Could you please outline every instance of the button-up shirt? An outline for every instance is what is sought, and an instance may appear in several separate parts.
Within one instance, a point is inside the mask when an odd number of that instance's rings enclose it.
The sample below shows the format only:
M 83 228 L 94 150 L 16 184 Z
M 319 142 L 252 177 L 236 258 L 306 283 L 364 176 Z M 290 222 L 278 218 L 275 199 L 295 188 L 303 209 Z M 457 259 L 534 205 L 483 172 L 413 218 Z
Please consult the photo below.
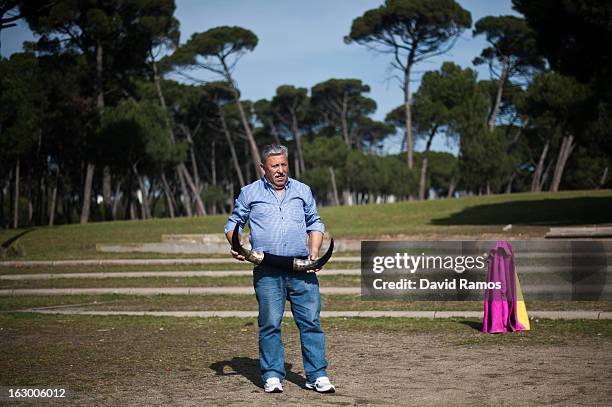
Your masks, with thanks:
M 240 193 L 235 202 L 235 207 L 225 226 L 225 233 L 234 229 L 237 222 L 241 223 L 241 228 L 248 220 L 250 231 L 250 242 L 253 250 L 283 256 L 299 257 L 308 255 L 307 233 L 314 231 L 324 233 L 325 228 L 316 209 L 316 205 L 310 187 L 294 179 L 288 178 L 283 195 L 278 195 L 274 186 L 263 176 L 262 178 L 242 188 Z

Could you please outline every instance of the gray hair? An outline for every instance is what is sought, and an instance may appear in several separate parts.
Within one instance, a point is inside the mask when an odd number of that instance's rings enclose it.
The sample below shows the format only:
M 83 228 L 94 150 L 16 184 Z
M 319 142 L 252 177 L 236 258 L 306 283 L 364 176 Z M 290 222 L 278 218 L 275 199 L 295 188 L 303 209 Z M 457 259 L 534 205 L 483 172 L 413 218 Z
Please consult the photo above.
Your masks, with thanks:
M 274 144 L 269 144 L 271 145 L 266 145 L 262 150 L 261 157 L 262 155 L 262 161 L 265 165 L 268 157 L 272 155 L 285 155 L 288 159 L 288 149 L 284 145 Z

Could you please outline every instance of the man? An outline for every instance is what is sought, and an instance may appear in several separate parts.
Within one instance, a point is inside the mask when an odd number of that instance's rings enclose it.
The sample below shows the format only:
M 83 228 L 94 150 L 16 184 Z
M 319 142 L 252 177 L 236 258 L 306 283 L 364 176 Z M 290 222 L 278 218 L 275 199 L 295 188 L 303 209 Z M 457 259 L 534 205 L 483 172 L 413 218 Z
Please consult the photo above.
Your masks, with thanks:
M 277 255 L 317 259 L 323 238 L 324 226 L 319 217 L 311 190 L 308 186 L 296 180 L 289 178 L 288 149 L 281 145 L 269 145 L 263 148 L 261 168 L 264 174 L 262 178 L 244 187 L 236 201 L 234 209 L 225 226 L 225 233 L 230 245 L 236 224 L 244 225 L 248 220 L 250 229 L 250 239 L 253 250 Z M 307 380 L 306 387 L 322 393 L 334 393 L 335 388 L 328 379 L 326 370 L 325 339 L 320 322 L 320 300 L 319 287 L 316 271 L 299 272 L 258 265 L 254 267 L 253 281 L 259 308 L 259 348 L 260 364 L 265 392 L 274 393 L 282 392 L 282 382 L 285 377 L 284 352 L 281 336 L 281 324 L 286 299 L 290 301 L 293 317 L 300 332 L 303 362 Z M 231 249 L 232 257 L 244 262 L 245 257 Z

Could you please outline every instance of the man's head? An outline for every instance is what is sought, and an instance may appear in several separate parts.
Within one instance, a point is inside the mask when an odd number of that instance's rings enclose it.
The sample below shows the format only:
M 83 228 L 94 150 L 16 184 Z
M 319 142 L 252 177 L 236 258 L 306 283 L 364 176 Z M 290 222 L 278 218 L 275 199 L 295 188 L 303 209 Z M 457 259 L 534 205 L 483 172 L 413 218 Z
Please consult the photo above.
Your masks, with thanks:
M 277 189 L 283 189 L 287 182 L 289 173 L 288 158 L 288 149 L 282 145 L 272 144 L 264 147 L 262 151 L 262 162 L 260 166 L 267 180 Z

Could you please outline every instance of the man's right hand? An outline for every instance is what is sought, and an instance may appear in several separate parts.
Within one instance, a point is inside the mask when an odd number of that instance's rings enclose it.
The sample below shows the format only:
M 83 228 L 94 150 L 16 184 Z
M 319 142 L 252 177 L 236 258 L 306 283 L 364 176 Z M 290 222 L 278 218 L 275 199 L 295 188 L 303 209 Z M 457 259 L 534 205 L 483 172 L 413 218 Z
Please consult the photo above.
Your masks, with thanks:
M 234 258 L 240 261 L 245 261 L 246 259 L 245 257 L 237 252 L 230 248 L 230 252 L 233 258 Z M 230 243 L 231 246 L 232 242 L 233 231 L 229 230 L 226 234 L 227 241 Z
M 232 257 L 240 261 L 244 261 L 247 259 L 244 256 L 235 251 L 231 249 L 230 248 L 230 252 L 232 256 Z

